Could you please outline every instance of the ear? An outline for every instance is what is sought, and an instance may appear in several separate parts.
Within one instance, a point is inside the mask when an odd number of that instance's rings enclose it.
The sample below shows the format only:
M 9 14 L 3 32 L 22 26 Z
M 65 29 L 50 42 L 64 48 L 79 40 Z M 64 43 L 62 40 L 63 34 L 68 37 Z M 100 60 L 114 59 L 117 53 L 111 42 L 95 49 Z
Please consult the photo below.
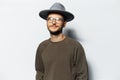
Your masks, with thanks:
M 66 20 L 65 22 L 64 20 L 63 27 L 65 27 L 67 23 Z

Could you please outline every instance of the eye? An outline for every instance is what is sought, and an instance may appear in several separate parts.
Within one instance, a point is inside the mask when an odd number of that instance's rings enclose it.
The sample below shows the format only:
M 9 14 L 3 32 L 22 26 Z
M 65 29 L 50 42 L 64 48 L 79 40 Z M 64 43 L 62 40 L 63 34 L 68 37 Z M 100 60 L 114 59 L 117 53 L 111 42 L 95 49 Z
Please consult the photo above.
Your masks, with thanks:
M 56 18 L 55 17 L 56 21 L 61 21 L 63 19 L 61 18 Z
M 55 18 L 57 22 L 58 20 L 59 22 L 60 18 Z
M 47 18 L 48 21 L 51 21 L 55 18 L 50 17 Z

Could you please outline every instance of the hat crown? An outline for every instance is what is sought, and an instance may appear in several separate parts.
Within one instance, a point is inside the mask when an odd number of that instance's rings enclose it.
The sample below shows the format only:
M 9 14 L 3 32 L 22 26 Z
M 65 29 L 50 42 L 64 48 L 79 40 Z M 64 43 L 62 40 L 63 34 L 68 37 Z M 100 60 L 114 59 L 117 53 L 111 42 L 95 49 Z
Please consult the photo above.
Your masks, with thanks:
M 56 10 L 65 11 L 65 7 L 60 3 L 56 2 L 58 3 L 54 3 L 50 8 L 50 10 Z
M 71 13 L 65 10 L 64 4 L 63 6 L 61 3 L 57 2 L 53 4 L 48 10 L 44 10 L 40 11 L 39 16 L 44 19 L 47 20 L 48 15 L 51 13 L 56 13 L 61 14 L 64 18 L 64 20 L 68 22 L 69 21 L 73 20 L 74 19 L 74 15 Z

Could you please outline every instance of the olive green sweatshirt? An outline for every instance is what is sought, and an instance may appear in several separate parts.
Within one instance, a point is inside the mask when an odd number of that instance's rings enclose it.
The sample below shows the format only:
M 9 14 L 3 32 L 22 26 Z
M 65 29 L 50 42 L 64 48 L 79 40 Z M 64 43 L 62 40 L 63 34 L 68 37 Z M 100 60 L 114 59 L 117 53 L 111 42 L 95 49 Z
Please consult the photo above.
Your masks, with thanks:
M 57 42 L 51 42 L 50 39 L 43 41 L 38 47 L 36 54 L 35 66 L 36 70 L 36 80 L 88 80 L 88 70 L 86 58 L 83 48 L 80 43 L 68 37 L 66 37 L 63 41 Z

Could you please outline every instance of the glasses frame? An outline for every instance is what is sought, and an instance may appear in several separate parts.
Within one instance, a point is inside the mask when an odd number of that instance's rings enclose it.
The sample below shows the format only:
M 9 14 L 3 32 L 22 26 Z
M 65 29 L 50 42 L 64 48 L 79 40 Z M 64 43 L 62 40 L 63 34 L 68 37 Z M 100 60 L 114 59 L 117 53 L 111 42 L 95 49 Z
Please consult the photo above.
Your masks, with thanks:
M 55 17 L 57 18 L 49 17 L 47 18 L 47 22 L 52 23 L 53 23 L 54 20 L 56 23 L 60 23 L 65 20 L 63 18 Z

